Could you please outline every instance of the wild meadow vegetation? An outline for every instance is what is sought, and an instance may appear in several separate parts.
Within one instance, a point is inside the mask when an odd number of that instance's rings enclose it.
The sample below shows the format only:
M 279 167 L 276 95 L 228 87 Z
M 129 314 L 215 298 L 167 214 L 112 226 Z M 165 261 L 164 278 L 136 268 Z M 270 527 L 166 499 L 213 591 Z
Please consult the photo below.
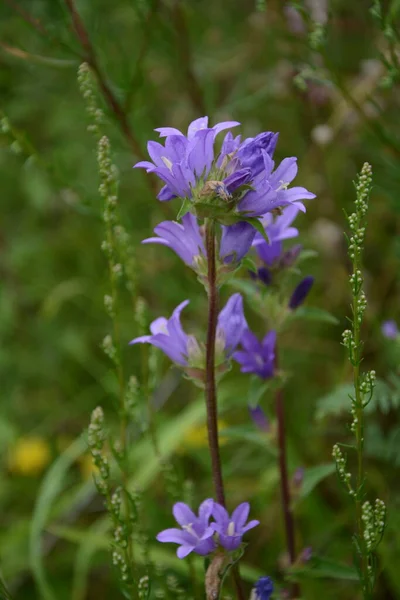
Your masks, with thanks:
M 0 9 L 0 159 L 2 194 L 0 237 L 0 459 L 0 600 L 115 600 L 119 599 L 237 600 L 394 600 L 400 597 L 400 428 L 399 239 L 400 201 L 400 2 L 396 0 L 304 0 L 295 2 L 276 0 L 96 0 L 3 0 Z

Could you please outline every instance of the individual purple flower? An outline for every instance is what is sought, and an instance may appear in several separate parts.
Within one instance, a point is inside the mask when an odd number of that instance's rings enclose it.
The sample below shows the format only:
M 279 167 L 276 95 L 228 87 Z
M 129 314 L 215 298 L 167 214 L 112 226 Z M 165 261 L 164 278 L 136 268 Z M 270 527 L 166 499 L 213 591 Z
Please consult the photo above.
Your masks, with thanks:
M 173 508 L 173 516 L 182 529 L 174 528 L 167 529 L 157 534 L 156 539 L 160 542 L 170 542 L 179 544 L 177 551 L 178 558 L 182 559 L 192 552 L 202 555 L 206 555 L 214 551 L 216 547 L 214 539 L 214 528 L 208 524 L 213 510 L 214 502 L 212 499 L 207 499 L 199 506 L 199 514 L 197 517 L 186 503 L 180 502 L 176 503 Z
M 201 117 L 190 124 L 187 136 L 175 128 L 165 127 L 156 130 L 165 138 L 165 145 L 152 141 L 148 142 L 148 152 L 153 162 L 141 161 L 135 165 L 157 175 L 165 184 L 157 197 L 163 201 L 178 197 L 190 199 L 194 205 L 194 211 L 202 217 L 218 215 L 223 221 L 224 215 L 250 217 L 259 217 L 275 209 L 289 205 L 295 205 L 305 211 L 302 201 L 316 196 L 301 187 L 287 188 L 297 174 L 297 158 L 285 158 L 275 170 L 272 157 L 277 141 L 277 134 L 265 132 L 241 142 L 240 135 L 235 138 L 229 132 L 225 137 L 219 157 L 214 156 L 214 144 L 216 136 L 220 131 L 234 127 L 240 123 L 233 121 L 223 122 L 208 128 L 208 117 Z
M 161 349 L 172 361 L 181 366 L 198 366 L 204 359 L 204 351 L 194 336 L 186 334 L 181 325 L 180 316 L 184 307 L 188 305 L 189 300 L 184 300 L 173 312 L 171 318 L 160 317 L 151 323 L 150 327 L 151 335 L 146 335 L 133 339 L 129 344 L 148 343 Z M 243 298 L 237 293 L 232 295 L 219 315 L 217 325 L 217 339 L 216 346 L 218 353 L 223 355 L 223 359 L 230 358 L 239 342 L 244 330 L 247 326 L 243 311 Z
M 188 213 L 182 217 L 182 224 L 175 221 L 166 221 L 162 222 L 154 228 L 154 232 L 160 237 L 151 237 L 142 241 L 143 244 L 154 243 L 162 244 L 169 247 L 189 266 L 193 266 L 197 257 L 201 255 L 205 256 L 206 254 L 203 240 L 197 220 L 194 215 Z
M 259 524 L 259 520 L 252 520 L 246 524 L 249 515 L 250 507 L 249 503 L 246 502 L 239 505 L 233 512 L 231 516 L 223 506 L 214 502 L 212 512 L 215 522 L 210 525 L 218 535 L 218 541 L 227 551 L 234 551 L 240 546 L 244 533 L 253 528 Z
M 304 302 L 310 291 L 314 283 L 314 278 L 311 276 L 307 276 L 298 284 L 293 293 L 290 299 L 288 304 L 289 308 L 293 310 L 299 307 Z
M 383 323 L 381 329 L 384 336 L 389 339 L 395 339 L 398 337 L 399 333 L 397 323 L 393 320 L 388 320 L 384 322 Z
M 230 297 L 225 306 L 221 311 L 218 318 L 216 337 L 216 352 L 223 350 L 227 358 L 230 358 L 240 342 L 245 331 L 248 326 L 244 316 L 243 305 L 243 299 L 240 293 L 235 293 Z
M 257 428 L 266 433 L 270 431 L 270 424 L 268 418 L 263 410 L 260 405 L 254 406 L 254 407 L 249 405 L 249 412 L 252 419 Z
M 233 357 L 241 366 L 241 372 L 246 373 L 253 373 L 264 379 L 273 378 L 275 366 L 275 356 L 276 332 L 272 330 L 260 341 L 248 328 L 243 334 L 241 340 L 241 345 L 242 349 L 234 352 Z
M 273 592 L 274 588 L 273 583 L 270 577 L 266 576 L 261 576 L 258 580 L 255 585 L 252 592 L 250 600 L 269 600 Z
M 190 340 L 193 346 L 197 345 L 195 338 L 186 334 L 183 330 L 180 320 L 180 316 L 183 309 L 189 304 L 189 300 L 185 300 L 174 310 L 170 318 L 160 317 L 151 323 L 150 327 L 151 335 L 146 335 L 135 338 L 130 343 L 131 345 L 139 343 L 149 343 L 156 347 L 160 348 L 172 361 L 182 366 L 188 365 L 189 347 Z
M 262 151 L 264 162 L 264 169 L 257 180 L 253 184 L 254 189 L 247 192 L 238 204 L 238 212 L 245 215 L 258 217 L 270 212 L 277 208 L 293 205 L 304 212 L 305 208 L 302 200 L 315 198 L 315 195 L 302 187 L 288 187 L 295 177 L 298 169 L 297 164 L 297 158 L 293 157 L 284 159 L 274 171 L 274 162 L 267 152 Z

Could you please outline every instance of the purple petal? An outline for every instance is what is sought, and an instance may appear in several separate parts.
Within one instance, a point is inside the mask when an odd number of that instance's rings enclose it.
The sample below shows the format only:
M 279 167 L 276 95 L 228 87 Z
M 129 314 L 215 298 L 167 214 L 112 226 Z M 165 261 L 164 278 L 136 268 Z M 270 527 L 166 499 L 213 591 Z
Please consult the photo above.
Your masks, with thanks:
M 196 515 L 193 512 L 188 505 L 182 502 L 174 503 L 173 510 L 173 514 L 177 522 L 182 526 L 188 525 L 194 523 L 197 519 Z
M 148 161 L 140 161 L 134 165 L 133 168 L 144 168 L 149 172 L 155 169 L 155 165 L 152 163 Z
M 293 203 L 299 200 L 313 199 L 317 196 L 311 192 L 309 192 L 306 188 L 302 187 L 294 187 L 286 190 L 281 190 L 277 193 L 284 198 L 285 203 Z M 299 209 L 299 204 L 298 207 Z
M 210 498 L 202 502 L 199 508 L 199 518 L 203 525 L 207 526 L 211 515 L 213 510 L 214 500 Z
M 207 537 L 209 538 L 203 540 L 195 546 L 194 551 L 196 553 L 200 555 L 204 556 L 212 552 L 216 549 L 216 544 L 213 538 L 214 531 L 212 531 L 211 537 Z
M 165 137 L 173 135 L 178 135 L 183 136 L 182 132 L 175 128 L 169 127 L 159 127 L 161 128 L 156 128 L 155 131 L 159 133 L 161 137 Z
M 177 528 L 171 528 L 163 531 L 159 533 L 156 537 L 157 541 L 165 543 L 172 543 L 183 544 L 192 543 L 193 536 L 187 532 Z
M 161 201 L 168 201 L 176 197 L 175 195 L 166 184 L 160 191 L 157 196 L 157 198 Z
M 286 184 L 291 183 L 294 178 L 296 177 L 298 169 L 296 157 L 284 158 L 274 172 L 271 178 L 271 184 L 273 187 L 281 185 L 282 183 Z
M 224 183 L 229 193 L 231 194 L 237 189 L 241 186 L 250 182 L 252 178 L 252 173 L 251 169 L 241 169 L 236 171 L 230 175 L 226 178 L 225 177 Z
M 237 549 L 240 545 L 243 538 L 239 535 L 233 536 L 226 535 L 224 534 L 220 534 L 219 537 L 219 541 L 222 546 L 228 551 L 232 551 Z
M 232 295 L 220 313 L 218 319 L 218 330 L 223 333 L 225 341 L 225 350 L 228 358 L 232 354 L 242 337 L 244 331 L 247 327 L 247 323 L 244 316 L 243 307 L 243 299 L 241 294 L 237 293 Z
M 142 336 L 135 338 L 129 342 L 129 345 L 133 345 L 139 343 L 149 343 L 152 337 L 151 335 L 146 335 Z
M 194 549 L 196 547 L 192 545 L 181 545 L 177 550 L 177 554 L 178 558 L 182 559 L 189 555 Z
M 227 122 L 222 122 L 215 125 L 212 129 L 214 130 L 216 136 L 219 132 L 220 132 L 227 129 L 233 128 L 239 125 L 240 125 L 240 123 L 235 121 L 225 121 Z
M 244 533 L 255 527 L 261 523 L 257 520 L 251 520 L 249 523 L 242 528 L 242 533 Z
M 161 333 L 167 334 L 168 320 L 164 317 L 160 317 L 156 319 L 150 324 L 150 330 L 153 335 L 155 335 Z
M 218 532 L 225 530 L 228 526 L 229 522 L 229 515 L 227 511 L 223 506 L 218 503 L 214 502 L 213 508 L 212 510 L 212 514 L 216 521 L 216 523 L 211 526 Z
M 195 120 L 189 124 L 187 135 L 188 139 L 189 139 L 193 138 L 198 131 L 209 128 L 208 127 L 208 118 L 206 115 L 205 117 L 201 117 Z
M 250 505 L 247 501 L 241 504 L 233 511 L 231 519 L 235 524 L 235 531 L 240 531 L 243 527 L 248 517 L 250 510 Z

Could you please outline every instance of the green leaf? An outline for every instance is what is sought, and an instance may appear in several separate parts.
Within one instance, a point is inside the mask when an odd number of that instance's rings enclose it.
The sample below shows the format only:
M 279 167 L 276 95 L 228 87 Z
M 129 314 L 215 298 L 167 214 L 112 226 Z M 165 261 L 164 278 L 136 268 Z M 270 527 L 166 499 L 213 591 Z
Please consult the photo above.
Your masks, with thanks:
M 298 499 L 303 499 L 308 496 L 321 481 L 336 471 L 336 467 L 334 463 L 327 464 L 323 464 L 312 467 L 305 469 L 303 481 L 300 490 L 299 494 Z
M 252 225 L 261 235 L 268 244 L 270 243 L 269 240 L 267 233 L 264 227 L 259 219 L 255 217 L 249 217 L 245 218 L 241 217 L 238 220 L 238 222 L 243 221 L 248 223 Z
M 51 467 L 44 478 L 38 494 L 32 518 L 30 537 L 30 559 L 32 571 L 42 600 L 57 600 L 57 595 L 50 585 L 47 578 L 43 561 L 44 557 L 42 546 L 42 534 L 47 524 L 48 519 L 50 515 L 54 500 L 59 496 L 63 486 L 67 472 L 73 463 L 84 453 L 87 448 L 87 443 L 82 435 L 74 441 L 67 449 L 64 453 L 60 455 Z
M 323 322 L 335 325 L 339 324 L 339 320 L 335 316 L 324 310 L 316 307 L 301 306 L 292 313 L 291 319 L 295 319 L 302 318 L 308 320 Z
M 178 220 L 180 219 L 184 216 L 190 211 L 192 207 L 192 203 L 189 199 L 185 198 L 180 208 L 176 218 Z

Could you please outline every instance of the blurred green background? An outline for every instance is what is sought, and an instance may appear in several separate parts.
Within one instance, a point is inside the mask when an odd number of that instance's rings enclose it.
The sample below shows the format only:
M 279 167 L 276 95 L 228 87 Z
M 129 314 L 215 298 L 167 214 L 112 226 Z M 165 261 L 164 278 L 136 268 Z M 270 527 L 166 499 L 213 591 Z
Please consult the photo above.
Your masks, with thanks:
M 0 450 L 0 570 L 15 600 L 120 598 L 109 563 L 108 538 L 98 523 L 104 518 L 101 500 L 96 497 L 84 442 L 75 442 L 75 459 L 62 454 L 87 425 L 91 411 L 101 403 L 112 423 L 116 388 L 113 371 L 99 346 L 111 327 L 102 302 L 108 288 L 106 262 L 100 248 L 104 236 L 95 144 L 77 83 L 77 68 L 85 60 L 97 67 L 101 77 L 98 99 L 107 116 L 105 132 L 109 135 L 120 176 L 120 215 L 135 248 L 139 294 L 147 301 L 149 319 L 168 314 L 185 298 L 191 298 L 184 325 L 195 333 L 204 331 L 204 298 L 195 277 L 170 250 L 139 244 L 160 220 L 175 217 L 179 205 L 155 200 L 158 183 L 131 165 L 146 157 L 146 141 L 157 138 L 153 128 L 168 125 L 185 130 L 189 121 L 208 113 L 212 123 L 227 119 L 240 120 L 244 137 L 268 130 L 281 132 L 276 157 L 299 156 L 298 183 L 318 194 L 297 221 L 301 242 L 319 254 L 304 264 L 305 273 L 317 279 L 308 303 L 336 315 L 339 325 L 311 321 L 294 325 L 282 341 L 283 365 L 291 375 L 286 389 L 290 470 L 305 467 L 310 494 L 301 491 L 296 506 L 298 550 L 311 545 L 315 554 L 330 559 L 302 584 L 304 599 L 357 599 L 351 569 L 352 512 L 330 465 L 332 444 L 347 440 L 348 402 L 343 386 L 352 377 L 340 342 L 349 308 L 344 210 L 351 210 L 354 194 L 353 181 L 364 160 L 373 164 L 374 178 L 365 255 L 368 310 L 364 330 L 366 366 L 374 368 L 381 381 L 367 420 L 368 491 L 389 503 L 388 531 L 379 553 L 381 573 L 376 597 L 383 600 L 399 599 L 400 515 L 400 448 L 398 347 L 381 336 L 381 321 L 398 317 L 400 146 L 397 21 L 399 2 L 383 2 L 381 22 L 376 15 L 378 3 L 367 0 L 330 2 L 328 17 L 324 2 L 297 3 L 306 10 L 305 18 L 282 0 L 259 2 L 252 0 L 118 0 L 110 1 L 3 0 L 0 9 L 0 106 L 4 123 L 0 138 L 1 205 L 0 236 Z M 230 505 L 249 499 L 262 526 L 251 533 L 244 563 L 251 568 L 280 580 L 284 548 L 273 441 L 261 445 L 247 414 L 248 379 L 234 368 L 221 385 L 223 427 L 246 425 L 248 436 L 227 436 L 222 453 Z M 163 360 L 161 364 L 163 409 L 157 415 L 159 433 L 184 478 L 193 478 L 196 504 L 212 493 L 207 451 L 200 441 L 204 415 L 201 396 Z M 151 541 L 160 529 L 172 526 L 171 499 L 166 499 L 152 450 L 140 440 L 131 470 L 145 493 Z M 137 334 L 132 308 L 127 299 L 121 315 L 126 371 L 134 374 L 139 368 L 139 351 L 126 345 Z M 175 558 L 173 547 L 161 547 L 157 556 L 186 585 L 186 566 Z M 89 41 L 76 31 L 78 17 L 85 23 Z M 262 405 L 273 420 L 273 403 L 267 400 Z M 43 479 L 55 459 L 52 476 Z

